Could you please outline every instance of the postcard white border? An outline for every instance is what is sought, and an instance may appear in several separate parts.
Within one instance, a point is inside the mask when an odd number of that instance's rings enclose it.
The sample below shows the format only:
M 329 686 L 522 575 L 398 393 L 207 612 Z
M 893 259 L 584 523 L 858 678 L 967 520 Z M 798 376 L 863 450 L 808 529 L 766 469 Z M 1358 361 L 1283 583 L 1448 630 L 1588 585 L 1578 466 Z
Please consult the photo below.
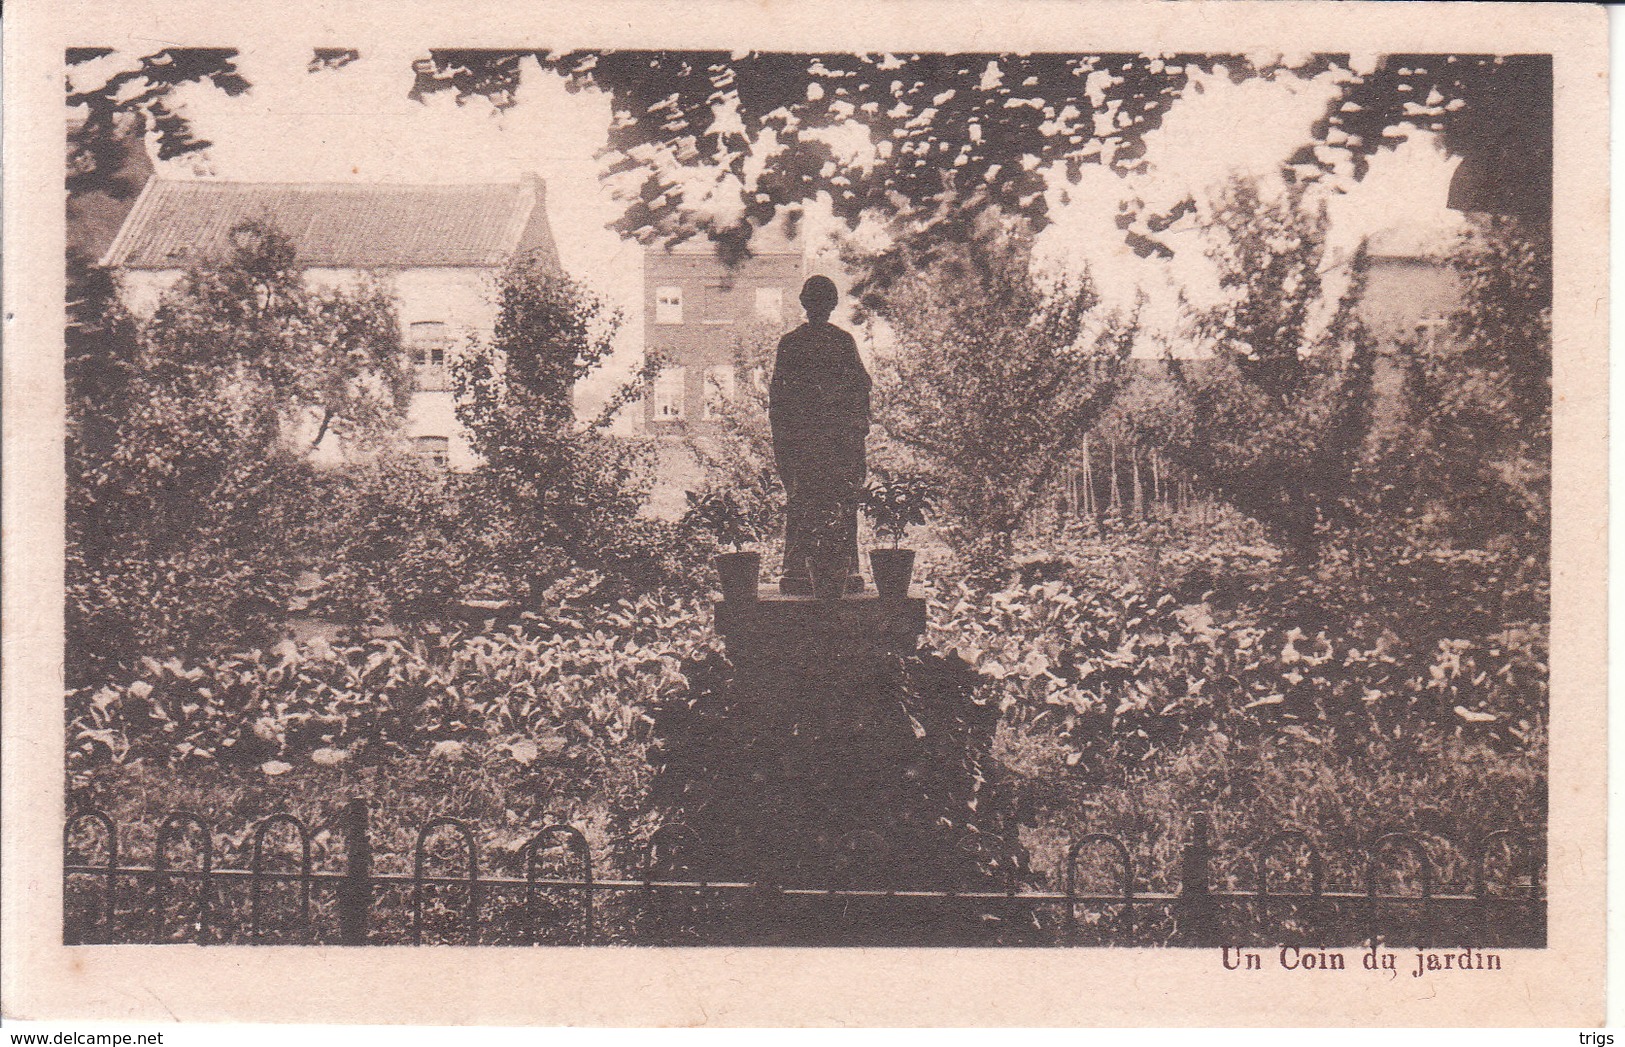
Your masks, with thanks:
M 8 1017 L 523 1025 L 1374 1025 L 1594 1026 L 1603 1020 L 1606 616 L 1607 248 L 1607 23 L 1601 8 L 1556 4 L 1066 3 L 1025 0 L 849 2 L 615 2 L 590 4 L 215 2 L 65 4 L 28 0 L 8 11 L 5 37 L 4 690 L 3 1006 Z M 1549 949 L 1510 952 L 1500 974 L 1444 979 L 1317 978 L 1269 969 L 1240 981 L 1207 950 L 867 950 L 62 947 L 60 941 L 62 534 L 62 55 L 65 45 L 253 47 L 254 33 L 305 34 L 314 46 L 359 46 L 384 38 L 457 46 L 752 48 L 794 50 L 1547 52 L 1557 55 L 1554 518 Z

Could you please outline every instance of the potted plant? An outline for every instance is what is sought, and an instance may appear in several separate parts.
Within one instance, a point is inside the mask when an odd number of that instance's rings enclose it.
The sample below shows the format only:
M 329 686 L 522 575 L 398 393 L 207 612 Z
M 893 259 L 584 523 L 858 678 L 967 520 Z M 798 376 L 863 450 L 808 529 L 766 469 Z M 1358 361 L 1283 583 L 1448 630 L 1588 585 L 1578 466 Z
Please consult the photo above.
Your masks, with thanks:
M 862 511 L 881 535 L 891 541 L 891 547 L 871 550 L 869 556 L 875 586 L 881 597 L 898 597 L 907 595 L 912 579 L 915 551 L 900 547 L 908 526 L 925 524 L 931 501 L 929 482 L 922 476 L 906 475 L 874 482 L 864 490 L 860 504 Z
M 687 524 L 712 535 L 718 545 L 731 547 L 731 551 L 719 552 L 714 558 L 724 599 L 731 601 L 753 601 L 757 599 L 761 562 L 760 553 L 741 548 L 757 538 L 748 516 L 730 492 L 713 491 L 703 495 L 687 492 L 688 508 L 684 518 Z

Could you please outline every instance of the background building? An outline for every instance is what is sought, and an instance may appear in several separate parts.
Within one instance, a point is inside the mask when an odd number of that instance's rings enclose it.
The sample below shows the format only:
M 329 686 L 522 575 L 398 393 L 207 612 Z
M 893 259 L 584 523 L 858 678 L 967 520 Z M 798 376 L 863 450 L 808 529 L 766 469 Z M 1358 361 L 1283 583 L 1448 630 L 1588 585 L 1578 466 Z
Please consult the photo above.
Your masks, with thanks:
M 1360 317 L 1385 351 L 1402 341 L 1417 337 L 1430 347 L 1448 334 L 1449 317 L 1461 306 L 1461 277 L 1446 257 L 1453 244 L 1425 241 L 1402 230 L 1388 230 L 1370 238 L 1366 287 L 1359 306 Z
M 125 302 L 137 313 L 150 313 L 159 298 L 191 265 L 230 254 L 230 230 L 248 220 L 266 221 L 294 242 L 297 261 L 313 286 L 335 286 L 373 279 L 396 297 L 404 345 L 417 365 L 418 386 L 407 417 L 407 433 L 423 454 L 456 469 L 472 468 L 475 461 L 466 435 L 456 420 L 447 362 L 470 337 L 490 338 L 496 317 L 493 276 L 514 257 L 532 253 L 555 272 L 561 267 L 547 216 L 544 182 L 534 175 L 516 183 L 453 185 L 323 184 L 149 180 L 101 262 L 118 273 Z
M 645 429 L 654 434 L 677 435 L 685 426 L 712 418 L 718 398 L 732 398 L 739 383 L 752 379 L 757 368 L 771 369 L 771 354 L 779 337 L 802 317 L 797 298 L 806 271 L 802 244 L 772 227 L 759 231 L 750 242 L 751 256 L 726 265 L 709 239 L 695 238 L 673 248 L 649 248 L 644 255 L 644 333 L 646 358 L 662 364 L 649 395 L 644 400 Z

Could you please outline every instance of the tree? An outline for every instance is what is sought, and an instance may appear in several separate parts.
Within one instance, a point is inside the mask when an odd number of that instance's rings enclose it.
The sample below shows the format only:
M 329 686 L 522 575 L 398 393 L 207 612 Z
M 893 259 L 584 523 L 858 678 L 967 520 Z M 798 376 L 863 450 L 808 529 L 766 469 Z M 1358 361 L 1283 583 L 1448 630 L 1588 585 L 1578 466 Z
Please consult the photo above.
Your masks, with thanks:
M 274 229 L 240 226 L 232 258 L 189 271 L 146 319 L 131 315 L 117 300 L 109 274 L 92 269 L 79 281 L 86 294 L 70 303 L 67 380 L 69 478 L 67 504 L 70 661 L 88 668 L 114 661 L 231 640 L 282 602 L 302 565 L 298 535 L 325 506 L 310 497 L 314 431 L 339 432 L 354 443 L 380 442 L 397 423 L 410 389 L 391 300 L 375 288 L 311 292 L 291 265 L 292 248 Z
M 1371 155 L 1404 139 L 1404 127 L 1440 131 L 1445 145 L 1482 184 L 1457 186 L 1463 196 L 1496 200 L 1495 205 L 1468 208 L 1534 215 L 1549 210 L 1552 100 L 1550 56 L 1413 54 L 1384 55 L 1367 70 L 1342 54 L 1259 58 L 1234 54 L 1086 54 L 938 53 L 820 54 L 630 51 L 535 52 L 454 48 L 434 51 L 415 65 L 414 98 L 451 90 L 460 101 L 482 96 L 501 109 L 518 103 L 522 62 L 529 57 L 566 77 L 572 89 L 594 87 L 611 94 L 616 116 L 605 145 L 605 174 L 626 206 L 615 228 L 644 242 L 709 235 L 725 258 L 747 251 L 753 230 L 827 192 L 835 214 L 854 227 L 865 217 L 909 223 L 927 220 L 951 200 L 964 206 L 980 190 L 1001 214 L 1022 216 L 1040 229 L 1046 221 L 1056 170 L 1075 185 L 1084 164 L 1103 164 L 1124 175 L 1144 169 L 1144 138 L 1191 85 L 1191 73 L 1224 71 L 1232 82 L 1339 72 L 1341 85 L 1300 151 L 1285 163 L 1290 177 L 1313 180 L 1345 167 L 1362 179 Z M 1128 199 L 1119 218 L 1126 241 L 1141 255 L 1173 253 L 1160 234 L 1196 206 L 1187 198 L 1160 212 Z M 850 141 L 853 126 L 862 128 L 874 152 L 834 148 L 831 129 Z M 716 189 L 738 190 L 737 208 L 716 208 Z M 721 168 L 725 179 L 693 176 Z
M 641 442 L 613 437 L 608 431 L 615 414 L 642 393 L 640 379 L 623 385 L 598 415 L 581 423 L 576 417 L 573 392 L 577 382 L 601 366 L 610 355 L 621 319 L 601 298 L 568 277 L 551 272 L 534 258 L 517 258 L 498 279 L 499 316 L 490 342 L 472 342 L 451 361 L 458 415 L 482 461 L 471 488 L 472 509 L 500 539 L 491 552 L 534 597 L 571 564 L 636 573 L 639 541 L 654 524 L 637 518 L 649 484 L 650 448 Z
M 1408 126 L 1438 132 L 1447 151 L 1464 159 L 1452 183 L 1451 206 L 1460 210 L 1516 215 L 1538 224 L 1549 220 L 1551 207 L 1554 104 L 1551 55 L 1390 54 L 1370 72 L 1351 76 L 1313 134 L 1323 148 L 1306 147 L 1295 159 L 1327 170 L 1340 152 L 1352 159 L 1357 177 L 1363 177 L 1372 155 L 1405 139 L 1394 131 Z
M 745 251 L 754 228 L 827 192 L 836 214 L 854 226 L 864 217 L 920 219 L 982 188 L 1002 214 L 1023 216 L 1041 228 L 1048 211 L 1049 169 L 1058 168 L 1075 182 L 1083 165 L 1099 162 L 1123 174 L 1142 169 L 1145 137 L 1189 86 L 1191 70 L 1225 70 L 1232 81 L 1349 70 L 1302 150 L 1287 163 L 1294 177 L 1316 178 L 1350 160 L 1355 178 L 1363 177 L 1370 155 L 1403 139 L 1404 126 L 1440 131 L 1450 152 L 1465 157 L 1463 194 L 1495 203 L 1470 209 L 1549 215 L 1552 99 L 1549 55 L 1394 54 L 1360 71 L 1347 55 L 1323 54 L 1292 62 L 1227 54 L 1067 54 L 959 53 L 804 54 L 759 52 L 436 49 L 413 64 L 411 98 L 452 90 L 460 103 L 481 96 L 501 110 L 517 103 L 522 62 L 529 57 L 566 78 L 572 89 L 596 88 L 611 94 L 616 116 L 605 144 L 605 172 L 627 207 L 615 228 L 644 242 L 710 234 L 726 257 Z M 161 160 L 208 148 L 167 100 L 175 85 L 207 82 L 234 97 L 249 89 L 230 48 L 164 48 L 98 79 L 88 76 L 88 64 L 114 53 L 108 48 L 71 48 L 68 104 L 88 114 L 71 138 L 69 188 L 100 185 L 115 169 L 118 125 L 134 121 L 137 133 L 156 135 Z M 1166 213 L 1151 213 L 1132 200 L 1122 216 L 1125 238 L 1142 254 L 1171 252 L 1157 235 L 1195 205 L 1187 199 Z M 738 210 L 720 216 L 689 191 L 690 175 L 700 168 L 723 169 L 738 192 Z M 307 67 L 314 75 L 341 68 L 359 55 L 351 48 L 318 48 Z M 873 156 L 834 148 L 829 132 L 856 125 L 866 130 Z
M 1285 162 L 1282 174 L 1291 181 L 1307 183 L 1345 177 L 1364 179 L 1375 153 L 1398 146 L 1413 131 L 1435 132 L 1447 152 L 1463 159 L 1452 181 L 1449 205 L 1456 210 L 1516 215 L 1536 225 L 1549 221 L 1551 207 L 1553 110 L 1551 55 L 1439 54 L 1386 54 L 1365 70 L 1347 56 L 1324 55 L 1296 68 L 1299 76 L 1312 76 L 1333 66 L 1348 70 L 1303 144 Z M 1161 236 L 1181 218 L 1197 211 L 1197 200 L 1188 196 L 1161 210 L 1150 210 L 1138 201 L 1127 201 L 1118 221 L 1127 242 L 1142 256 L 1174 256 L 1173 240 Z M 1280 68 L 1224 57 L 1233 80 L 1280 75 Z
M 1188 307 L 1192 334 L 1211 355 L 1202 361 L 1169 358 L 1172 375 L 1188 405 L 1188 423 L 1167 446 L 1171 457 L 1219 497 L 1272 531 L 1289 555 L 1310 559 L 1333 528 L 1350 525 L 1359 494 L 1353 482 L 1372 426 L 1374 343 L 1355 315 L 1364 273 L 1364 248 L 1351 259 L 1349 288 L 1333 302 L 1323 296 L 1325 213 L 1309 206 L 1303 185 L 1288 185 L 1278 199 L 1266 199 L 1255 182 L 1233 181 L 1213 202 L 1216 240 L 1209 252 L 1227 300 L 1211 308 Z
M 1031 271 L 1031 236 L 1022 224 L 984 213 L 976 236 L 924 265 L 908 270 L 876 310 L 895 334 L 896 346 L 877 363 L 879 423 L 896 442 L 913 452 L 941 483 L 939 510 L 949 542 L 979 568 L 999 568 L 1008 557 L 1014 537 L 1084 435 L 1108 407 L 1122 379 L 1137 328 L 1135 319 L 1102 314 L 1088 277 L 1043 279 Z
M 268 224 L 251 220 L 232 229 L 233 254 L 225 265 L 191 270 L 176 291 L 160 302 L 145 330 L 152 372 L 182 384 L 227 382 L 244 410 L 254 414 L 267 433 L 319 446 L 329 433 L 354 443 L 392 430 L 410 399 L 413 377 L 400 347 L 394 302 L 381 288 L 319 289 L 308 287 L 295 263 L 294 244 Z
M 77 47 L 67 49 L 65 57 L 69 72 L 66 101 L 70 109 L 84 109 L 84 120 L 70 127 L 68 140 L 67 189 L 75 193 L 101 189 L 114 195 L 133 195 L 141 186 L 120 184 L 116 177 L 123 163 L 121 138 L 127 133 L 156 138 L 159 159 L 165 160 L 205 150 L 211 143 L 194 135 L 186 118 L 169 105 L 169 92 L 177 86 L 206 82 L 233 98 L 247 91 L 251 84 L 236 70 L 236 49 L 168 47 L 135 59 L 126 67 L 99 78 L 86 78 L 83 66 L 115 54 L 113 47 Z
M 776 326 L 752 325 L 736 336 L 733 348 L 737 380 L 731 397 L 717 397 L 712 404 L 711 424 L 684 427 L 685 445 L 703 471 L 710 489 L 726 491 L 738 499 L 754 531 L 769 543 L 782 531 L 785 507 L 785 493 L 777 471 L 768 414 L 770 377 L 775 361 L 777 339 L 782 332 Z
M 1407 443 L 1399 457 L 1414 504 L 1410 511 L 1426 524 L 1423 533 L 1465 548 L 1490 549 L 1498 546 L 1545 560 L 1550 539 L 1552 407 L 1551 240 L 1546 226 L 1504 217 L 1482 217 L 1464 237 L 1450 261 L 1462 278 L 1462 301 L 1451 321 L 1451 337 L 1406 346 Z
M 405 447 L 357 458 L 341 468 L 319 470 L 310 477 L 309 505 L 332 507 L 330 512 L 311 511 L 297 532 L 320 576 L 320 585 L 306 597 L 315 612 L 343 622 L 387 621 L 407 629 L 418 623 L 444 621 L 463 599 L 485 595 L 481 553 L 489 537 L 465 511 L 465 477 L 436 467 Z
M 1004 211 L 1041 223 L 1046 210 L 1044 165 L 1102 163 L 1130 170 L 1143 155 L 1143 134 L 1155 128 L 1183 85 L 1190 66 L 1211 67 L 1225 55 L 942 53 L 821 54 L 760 52 L 652 51 L 524 52 L 462 49 L 433 51 L 417 68 L 416 96 L 454 90 L 459 100 L 482 95 L 501 108 L 517 103 L 521 62 L 529 57 L 567 78 L 572 89 L 595 87 L 611 94 L 617 114 L 606 145 L 606 174 L 624 187 L 625 212 L 615 228 L 644 242 L 710 233 L 726 253 L 746 250 L 753 228 L 771 221 L 780 207 L 803 204 L 828 191 L 837 215 L 855 226 L 862 216 L 930 214 L 947 198 L 985 187 Z M 723 167 L 739 186 L 740 213 L 717 221 L 686 188 L 686 174 L 698 167 Z M 852 157 L 831 146 L 826 131 L 856 124 L 876 143 L 874 157 Z M 766 165 L 753 175 L 752 153 Z

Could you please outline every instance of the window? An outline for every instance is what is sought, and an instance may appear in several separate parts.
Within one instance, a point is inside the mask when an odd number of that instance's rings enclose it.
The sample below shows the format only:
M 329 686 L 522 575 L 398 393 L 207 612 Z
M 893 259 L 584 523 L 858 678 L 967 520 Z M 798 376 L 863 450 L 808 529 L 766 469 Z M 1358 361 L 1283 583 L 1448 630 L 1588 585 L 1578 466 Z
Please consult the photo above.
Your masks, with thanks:
M 720 403 L 734 399 L 735 373 L 733 365 L 716 365 L 705 368 L 705 393 L 703 417 L 709 419 L 718 417 L 721 413 L 719 409 Z
M 783 289 L 775 287 L 756 288 L 755 295 L 755 313 L 758 318 L 777 323 L 783 321 Z
M 679 324 L 683 322 L 683 312 L 682 289 L 676 286 L 663 286 L 656 289 L 655 323 L 660 324 Z
M 446 350 L 450 343 L 450 335 L 448 326 L 445 322 L 432 321 L 411 323 L 408 328 L 407 345 L 412 354 L 413 361 L 420 366 L 444 366 Z
M 1449 332 L 1449 318 L 1436 316 L 1422 320 L 1416 324 L 1415 331 L 1420 349 L 1431 351 L 1440 348 Z
M 449 468 L 449 438 L 437 436 L 420 436 L 415 439 L 416 452 L 436 468 L 443 469 Z
M 702 322 L 708 325 L 725 325 L 734 323 L 737 306 L 733 283 L 722 283 L 705 285 L 703 300 Z
M 427 391 L 442 391 L 450 388 L 449 376 L 446 370 L 447 355 L 451 342 L 449 325 L 443 322 L 430 321 L 411 323 L 407 332 L 406 347 L 417 370 L 418 388 Z
M 684 417 L 684 408 L 686 389 L 686 368 L 682 366 L 668 366 L 660 370 L 655 379 L 652 396 L 653 416 L 656 421 L 667 420 L 679 420 Z

